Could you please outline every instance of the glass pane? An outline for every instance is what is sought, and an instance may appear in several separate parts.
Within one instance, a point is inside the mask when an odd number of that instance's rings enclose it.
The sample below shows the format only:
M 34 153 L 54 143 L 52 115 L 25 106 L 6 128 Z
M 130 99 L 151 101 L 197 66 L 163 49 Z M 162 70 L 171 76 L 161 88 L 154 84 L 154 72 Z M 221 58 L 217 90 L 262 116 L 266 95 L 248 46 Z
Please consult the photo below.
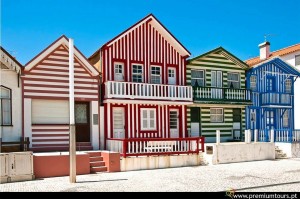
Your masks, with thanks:
M 154 120 L 150 120 L 150 129 L 154 129 L 155 127 L 155 121 Z
M 216 114 L 216 109 L 210 109 L 210 114 Z
M 3 105 L 2 109 L 3 119 L 3 125 L 11 125 L 11 109 L 10 100 L 2 100 L 2 105 Z
M 75 122 L 78 124 L 84 124 L 88 123 L 87 112 L 87 104 L 76 104 L 75 107 Z
M 153 119 L 155 115 L 154 112 L 154 110 L 150 110 L 150 119 Z
M 203 78 L 204 76 L 204 71 L 195 70 L 191 70 L 191 77 L 194 78 Z
M 0 93 L 0 97 L 3 98 L 10 98 L 10 90 L 3 87 L 1 87 Z
M 147 110 L 143 110 L 142 113 L 142 115 L 143 119 L 147 118 Z
M 142 123 L 143 129 L 147 129 L 147 120 L 143 120 L 143 125 Z

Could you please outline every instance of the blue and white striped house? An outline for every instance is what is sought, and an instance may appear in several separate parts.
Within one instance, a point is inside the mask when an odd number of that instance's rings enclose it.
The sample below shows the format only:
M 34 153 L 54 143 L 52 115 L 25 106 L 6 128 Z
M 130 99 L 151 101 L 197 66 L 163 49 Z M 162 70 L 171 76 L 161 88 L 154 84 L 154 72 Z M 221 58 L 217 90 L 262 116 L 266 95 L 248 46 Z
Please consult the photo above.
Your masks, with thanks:
M 246 75 L 247 83 L 246 82 L 247 88 L 252 89 L 252 100 L 253 104 L 247 107 L 246 114 L 246 129 L 294 129 L 294 83 L 300 75 L 300 71 L 299 71 L 278 57 L 274 57 L 258 64 L 253 66 L 252 68 L 248 70 Z

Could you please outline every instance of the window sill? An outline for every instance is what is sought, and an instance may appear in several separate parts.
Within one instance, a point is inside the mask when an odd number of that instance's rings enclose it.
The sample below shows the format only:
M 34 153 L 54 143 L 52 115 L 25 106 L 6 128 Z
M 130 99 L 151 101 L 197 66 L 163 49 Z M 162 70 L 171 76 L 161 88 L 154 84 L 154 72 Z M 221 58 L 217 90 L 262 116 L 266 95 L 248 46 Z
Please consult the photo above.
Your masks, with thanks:
M 5 127 L 13 127 L 13 125 L 0 125 L 0 126 Z

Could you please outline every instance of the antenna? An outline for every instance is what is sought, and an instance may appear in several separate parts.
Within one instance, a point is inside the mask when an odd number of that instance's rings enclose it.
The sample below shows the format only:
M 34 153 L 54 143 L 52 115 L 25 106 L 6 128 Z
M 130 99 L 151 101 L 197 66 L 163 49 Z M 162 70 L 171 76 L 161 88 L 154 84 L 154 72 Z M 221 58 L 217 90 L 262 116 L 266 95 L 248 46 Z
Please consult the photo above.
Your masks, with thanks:
M 267 42 L 267 38 L 270 37 L 276 36 L 276 34 L 264 34 L 264 41 Z

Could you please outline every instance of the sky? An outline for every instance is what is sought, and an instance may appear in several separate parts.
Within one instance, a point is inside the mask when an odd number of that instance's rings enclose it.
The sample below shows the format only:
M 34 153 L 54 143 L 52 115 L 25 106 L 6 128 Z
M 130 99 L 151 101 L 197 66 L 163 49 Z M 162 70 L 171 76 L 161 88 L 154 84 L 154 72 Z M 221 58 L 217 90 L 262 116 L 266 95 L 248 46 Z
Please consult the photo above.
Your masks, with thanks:
M 116 36 L 141 19 L 151 13 L 155 15 L 174 36 L 192 53 L 191 58 L 221 46 L 242 60 L 258 56 L 258 44 L 264 42 L 264 35 L 268 34 L 267 40 L 271 42 L 271 51 L 286 47 L 300 42 L 300 17 L 299 13 L 300 5 L 300 0 L 171 0 L 26 0 L 1 0 L 1 8 L 1 45 L 14 56 L 20 63 L 25 64 L 63 34 L 74 39 L 75 44 L 86 57 L 90 56 L 105 43 Z

